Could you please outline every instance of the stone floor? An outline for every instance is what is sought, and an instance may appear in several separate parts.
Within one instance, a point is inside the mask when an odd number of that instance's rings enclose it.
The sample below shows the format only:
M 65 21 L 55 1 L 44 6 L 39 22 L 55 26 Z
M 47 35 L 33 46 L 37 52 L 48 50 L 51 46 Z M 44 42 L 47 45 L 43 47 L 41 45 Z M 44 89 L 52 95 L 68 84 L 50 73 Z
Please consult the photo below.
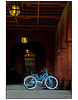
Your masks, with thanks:
M 25 98 L 23 99 L 71 99 L 72 98 L 72 94 L 70 90 L 59 90 L 59 88 L 58 88 L 55 90 L 51 90 L 44 88 L 40 86 L 36 86 L 38 87 L 34 90 L 27 90 L 24 86 L 23 84 L 17 84 L 15 85 L 7 85 L 6 88 L 6 98 L 9 99 L 17 99 L 17 98 L 21 99 Z

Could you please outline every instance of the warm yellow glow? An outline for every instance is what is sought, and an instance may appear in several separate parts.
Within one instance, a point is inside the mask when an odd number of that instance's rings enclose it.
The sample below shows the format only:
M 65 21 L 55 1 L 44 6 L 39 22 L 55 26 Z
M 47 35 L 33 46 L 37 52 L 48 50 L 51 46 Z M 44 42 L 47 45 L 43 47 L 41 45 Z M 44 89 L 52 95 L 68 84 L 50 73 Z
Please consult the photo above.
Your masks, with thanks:
M 30 56 L 30 54 L 27 55 Z
M 28 42 L 28 39 L 26 37 L 22 37 L 22 39 L 21 40 L 23 44 L 24 42 L 24 44 Z
M 20 10 L 19 6 L 15 5 L 12 5 L 12 9 L 15 9 Z
M 19 6 L 15 5 L 12 5 L 12 9 L 9 10 L 10 15 L 14 16 L 18 16 L 20 14 L 20 10 Z
M 26 53 L 29 53 L 29 49 L 26 49 Z
M 26 57 L 28 55 L 25 54 L 24 56 Z

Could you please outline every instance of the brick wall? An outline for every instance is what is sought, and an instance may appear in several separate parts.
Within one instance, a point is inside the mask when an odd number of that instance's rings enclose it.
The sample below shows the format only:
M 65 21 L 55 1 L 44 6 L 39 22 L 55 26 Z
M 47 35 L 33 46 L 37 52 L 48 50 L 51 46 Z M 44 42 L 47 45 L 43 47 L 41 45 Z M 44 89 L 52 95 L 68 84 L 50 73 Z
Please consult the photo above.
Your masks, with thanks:
M 10 66 L 11 60 L 11 52 L 13 48 L 13 46 L 14 46 L 21 41 L 21 38 L 23 35 L 28 37 L 29 41 L 33 41 L 37 42 L 41 44 L 45 50 L 46 54 L 45 61 L 46 59 L 46 67 L 48 68 L 49 72 L 53 72 L 54 70 L 54 59 L 55 47 L 54 49 L 55 45 L 55 41 L 54 43 L 55 39 L 55 32 L 49 31 L 44 31 L 46 30 L 40 31 L 39 30 L 33 31 L 35 30 L 29 31 L 23 31 L 23 30 L 18 32 L 17 30 L 7 30 L 6 33 L 7 31 L 6 35 L 7 33 L 7 49 L 6 47 L 7 53 L 7 59 L 6 57 L 7 61 L 7 69 L 9 69 L 11 65 Z M 21 51 L 17 57 L 16 57 L 14 65 L 16 69 L 17 69 L 19 74 L 21 75 L 22 73 L 22 58 L 21 60 L 22 56 L 22 52 Z M 39 65 L 43 67 L 45 66 L 41 65 Z M 40 58 L 40 61 L 38 63 L 42 60 Z M 33 49 L 33 46 L 32 47 Z
M 57 28 L 56 35 L 55 44 L 56 42 L 55 47 L 55 76 L 58 78 L 59 82 L 59 87 L 64 87 L 64 89 L 71 89 L 72 72 L 72 55 L 71 57 L 72 53 L 72 2 L 67 2 L 67 4 L 65 8 L 64 9 L 59 22 Z

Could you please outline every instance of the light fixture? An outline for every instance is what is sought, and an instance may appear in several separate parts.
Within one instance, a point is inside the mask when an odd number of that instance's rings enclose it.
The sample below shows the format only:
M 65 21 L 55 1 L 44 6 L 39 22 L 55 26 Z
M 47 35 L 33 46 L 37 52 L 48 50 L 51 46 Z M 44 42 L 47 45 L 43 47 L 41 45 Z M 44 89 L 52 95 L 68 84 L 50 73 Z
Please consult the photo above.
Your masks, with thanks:
M 22 37 L 21 42 L 25 44 L 28 42 L 28 38 L 24 37 Z
M 27 55 L 30 56 L 30 54 Z
M 29 53 L 29 49 L 26 49 L 26 53 Z
M 28 42 L 28 38 L 23 36 L 22 37 L 21 42 L 25 44 Z M 24 7 L 24 12 L 25 12 L 26 6 L 25 4 Z M 24 24 L 24 28 L 25 30 L 25 26 Z M 25 13 L 24 15 L 25 18 Z
M 11 2 L 10 5 L 9 11 L 10 15 L 14 16 L 18 16 L 20 14 L 20 10 L 19 5 L 15 2 Z

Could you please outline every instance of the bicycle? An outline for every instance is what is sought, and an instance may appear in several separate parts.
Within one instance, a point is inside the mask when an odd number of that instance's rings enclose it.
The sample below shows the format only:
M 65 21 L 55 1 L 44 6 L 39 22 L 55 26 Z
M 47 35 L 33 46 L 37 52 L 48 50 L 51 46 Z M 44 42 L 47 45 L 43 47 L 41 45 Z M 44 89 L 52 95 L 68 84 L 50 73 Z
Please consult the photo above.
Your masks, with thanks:
M 43 72 L 43 75 L 33 74 L 24 78 L 24 85 L 26 89 L 31 90 L 36 88 L 37 86 L 37 84 L 44 84 L 47 88 L 52 90 L 56 88 L 57 88 L 58 84 L 58 80 L 53 76 L 50 75 L 49 77 L 48 70 L 47 68 L 44 68 L 42 72 Z

